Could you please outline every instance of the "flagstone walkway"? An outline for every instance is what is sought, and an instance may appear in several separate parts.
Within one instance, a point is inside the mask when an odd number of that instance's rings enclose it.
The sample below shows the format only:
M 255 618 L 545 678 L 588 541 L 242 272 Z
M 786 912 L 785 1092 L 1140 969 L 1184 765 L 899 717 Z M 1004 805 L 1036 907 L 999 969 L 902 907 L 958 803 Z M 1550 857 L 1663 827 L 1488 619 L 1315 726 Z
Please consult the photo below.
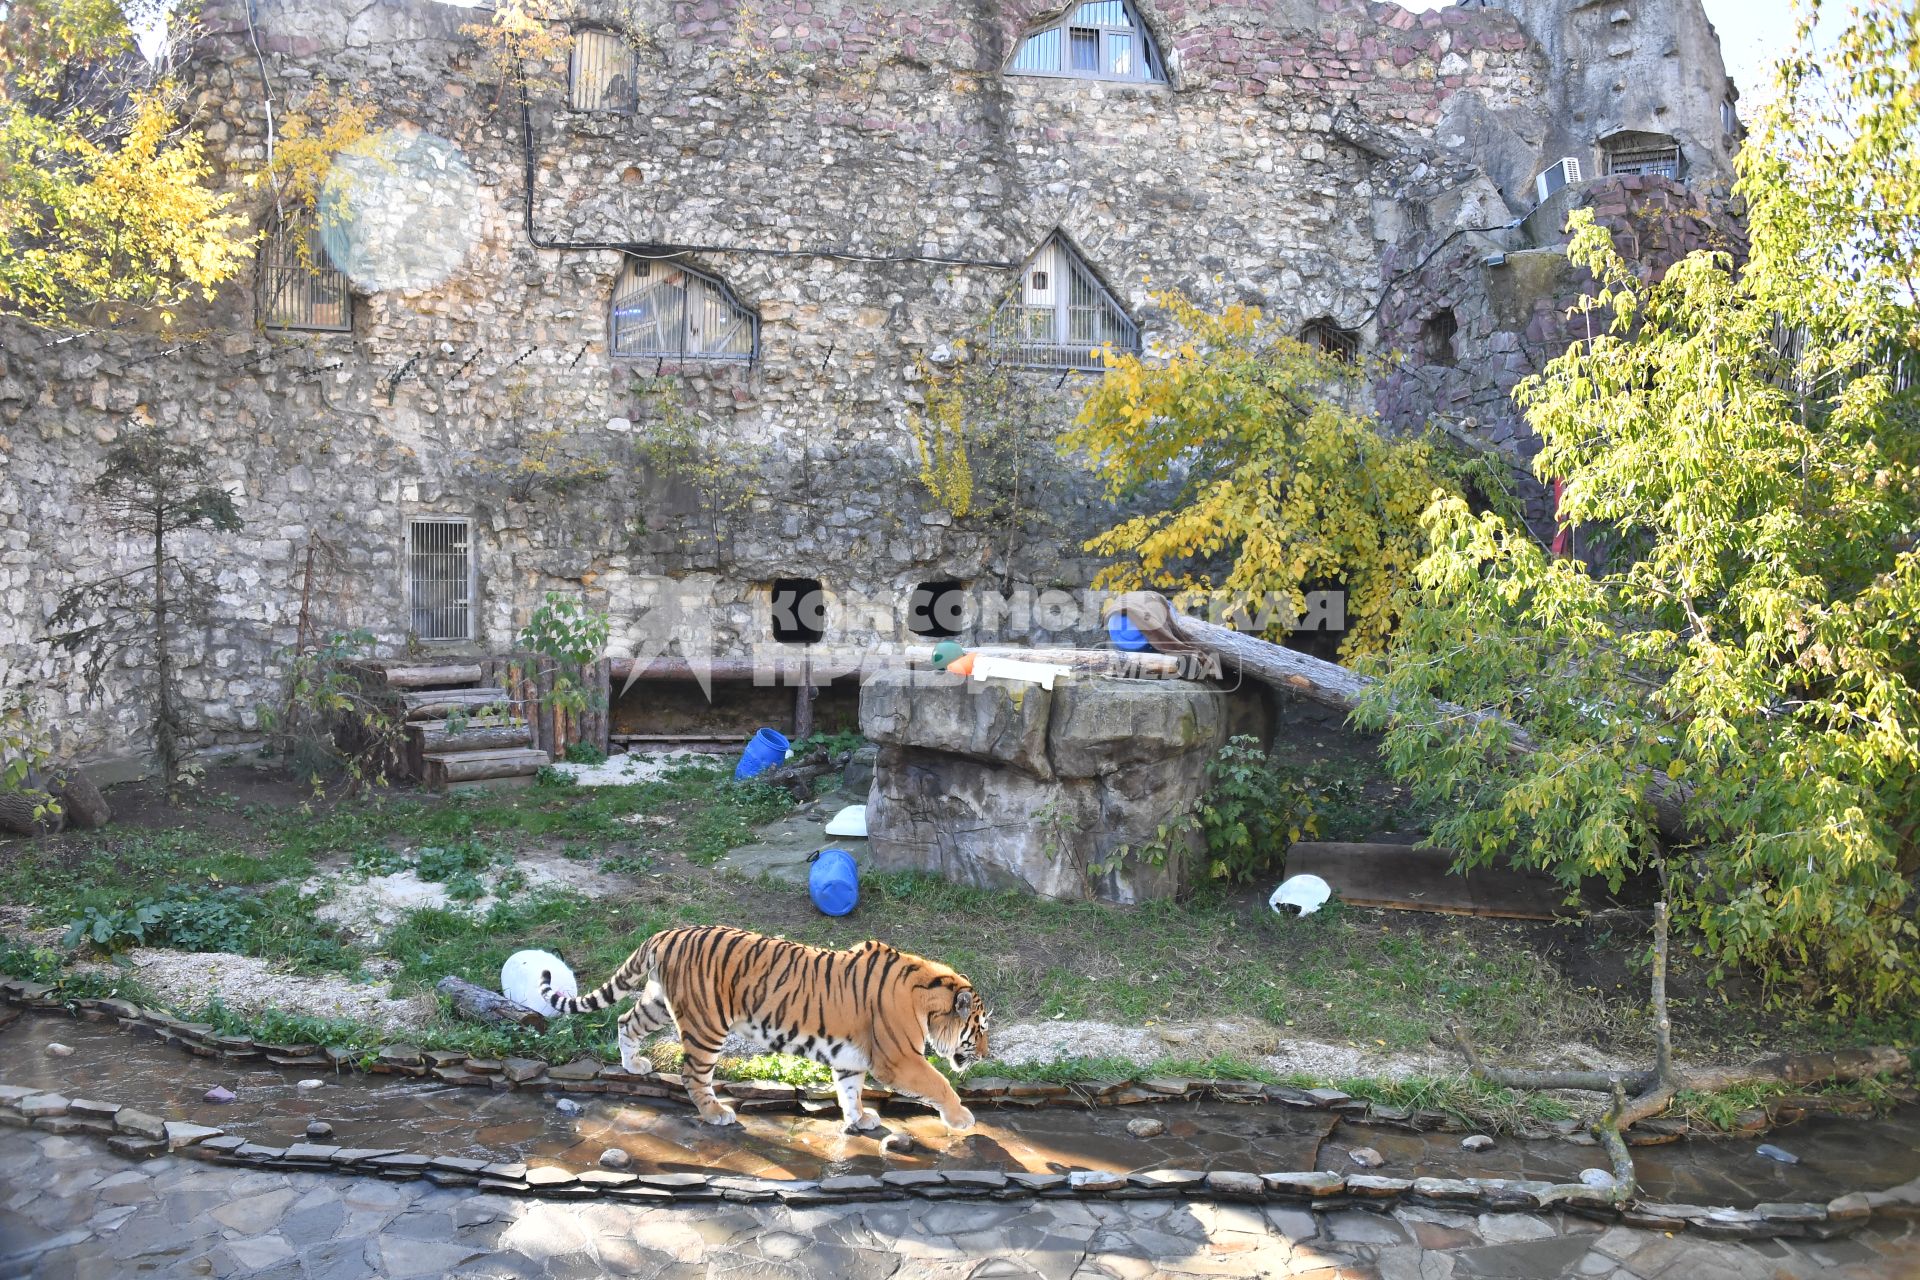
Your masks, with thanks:
M 1313 1280 L 1550 1280 L 1562 1276 L 1618 1280 L 1903 1280 L 1920 1275 L 1920 1223 L 1895 1221 L 1835 1241 L 1739 1244 L 1605 1226 L 1577 1218 L 1512 1214 L 1472 1216 L 1407 1206 L 1388 1214 L 1352 1209 L 1321 1211 L 1169 1200 L 1103 1202 L 908 1200 L 809 1208 L 718 1204 L 664 1208 L 500 1197 L 427 1184 L 297 1173 L 265 1173 L 170 1157 L 130 1164 L 90 1139 L 0 1129 L 0 1280 L 210 1276 L 289 1280 L 437 1277 L 652 1277 L 858 1280 L 917 1277 L 1145 1280 L 1149 1276 L 1309 1277 Z

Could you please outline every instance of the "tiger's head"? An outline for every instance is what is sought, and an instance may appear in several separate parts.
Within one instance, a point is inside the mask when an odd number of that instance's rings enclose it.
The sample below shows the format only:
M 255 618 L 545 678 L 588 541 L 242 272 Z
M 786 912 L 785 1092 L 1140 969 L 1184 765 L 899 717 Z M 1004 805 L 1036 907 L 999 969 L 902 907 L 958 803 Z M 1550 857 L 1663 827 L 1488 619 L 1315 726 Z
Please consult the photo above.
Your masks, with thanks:
M 928 1016 L 926 1053 L 945 1056 L 957 1072 L 972 1063 L 989 1057 L 987 1030 L 990 1015 L 984 1003 L 967 979 L 955 975 L 956 982 L 949 1008 L 944 1010 L 936 1009 Z

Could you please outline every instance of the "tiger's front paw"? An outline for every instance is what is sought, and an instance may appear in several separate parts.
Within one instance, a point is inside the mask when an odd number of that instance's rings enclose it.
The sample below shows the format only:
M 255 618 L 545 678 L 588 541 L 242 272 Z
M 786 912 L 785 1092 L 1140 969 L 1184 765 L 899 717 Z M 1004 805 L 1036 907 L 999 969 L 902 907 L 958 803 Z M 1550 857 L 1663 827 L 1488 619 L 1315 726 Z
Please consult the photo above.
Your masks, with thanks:
M 869 1108 L 861 1111 L 859 1117 L 846 1125 L 844 1132 L 848 1134 L 855 1134 L 880 1127 L 881 1123 L 880 1118 L 875 1110 Z
M 654 1069 L 654 1063 L 650 1058 L 636 1053 L 631 1055 L 623 1051 L 621 1058 L 623 1070 L 630 1074 L 643 1075 L 651 1073 Z
M 726 1127 L 739 1123 L 734 1110 L 729 1107 L 723 1105 L 716 1107 L 712 1112 L 702 1112 L 700 1117 L 703 1122 L 718 1127 Z
M 975 1124 L 975 1118 L 972 1112 L 964 1107 L 960 1107 L 950 1114 L 943 1114 L 942 1119 L 947 1128 L 951 1132 L 959 1132 L 973 1128 Z

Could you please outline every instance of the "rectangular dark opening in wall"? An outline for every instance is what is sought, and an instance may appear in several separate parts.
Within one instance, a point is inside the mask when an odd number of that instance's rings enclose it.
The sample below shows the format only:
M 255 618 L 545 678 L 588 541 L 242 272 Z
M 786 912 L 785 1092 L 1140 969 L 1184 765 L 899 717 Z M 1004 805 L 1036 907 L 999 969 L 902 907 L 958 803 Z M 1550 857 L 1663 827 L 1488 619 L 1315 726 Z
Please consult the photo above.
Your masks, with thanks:
M 782 578 L 774 580 L 771 590 L 771 615 L 774 640 L 779 643 L 808 645 L 820 642 L 824 635 L 825 613 L 825 597 L 821 581 L 809 578 Z
M 951 638 L 959 635 L 965 619 L 966 594 L 964 584 L 956 580 L 940 580 L 918 584 L 910 595 L 907 614 L 907 628 L 911 634 L 937 639 Z
M 1456 338 L 1458 327 L 1456 315 L 1450 307 L 1435 313 L 1424 322 L 1422 329 L 1422 342 L 1426 363 L 1450 366 L 1456 364 Z

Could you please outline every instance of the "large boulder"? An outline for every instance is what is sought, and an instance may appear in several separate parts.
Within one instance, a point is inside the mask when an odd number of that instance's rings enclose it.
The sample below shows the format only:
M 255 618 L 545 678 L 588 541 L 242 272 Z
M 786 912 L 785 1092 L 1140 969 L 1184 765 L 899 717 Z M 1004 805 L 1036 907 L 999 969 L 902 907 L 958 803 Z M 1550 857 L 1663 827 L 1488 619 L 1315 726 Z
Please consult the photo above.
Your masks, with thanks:
M 1206 765 L 1231 732 L 1259 731 L 1260 705 L 1205 685 L 1170 680 L 1138 681 L 1076 676 L 1049 692 L 1037 686 L 890 670 L 873 676 L 862 690 L 862 730 L 881 746 L 868 803 L 869 864 L 881 869 L 919 869 L 982 888 L 1016 888 L 1053 898 L 1131 902 L 1175 896 L 1188 885 L 1199 863 L 1190 840 L 1162 838 L 1161 827 L 1189 810 L 1204 790 Z M 1141 856 L 1144 845 L 1163 844 L 1156 860 Z

